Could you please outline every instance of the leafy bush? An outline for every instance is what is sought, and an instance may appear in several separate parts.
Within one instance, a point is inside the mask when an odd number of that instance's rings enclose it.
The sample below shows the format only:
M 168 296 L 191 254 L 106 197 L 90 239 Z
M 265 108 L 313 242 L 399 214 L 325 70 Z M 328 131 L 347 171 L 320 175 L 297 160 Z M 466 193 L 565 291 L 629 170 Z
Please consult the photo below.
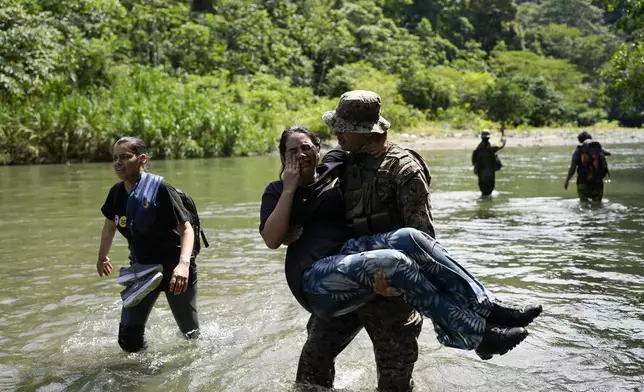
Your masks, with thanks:
M 327 90 L 330 96 L 339 96 L 344 92 L 357 89 L 374 91 L 380 95 L 382 99 L 382 115 L 392 124 L 392 128 L 399 130 L 403 128 L 413 126 L 422 120 L 423 116 L 421 112 L 406 104 L 399 90 L 399 79 L 393 75 L 389 75 L 377 70 L 372 66 L 364 62 L 360 62 L 336 67 L 329 72 Z
M 489 88 L 495 84 L 495 77 L 491 74 L 485 72 L 467 71 L 463 71 L 445 66 L 440 66 L 431 69 L 432 73 L 443 80 L 450 86 L 451 101 L 455 104 L 465 107 L 475 104 L 485 92 Z
M 451 105 L 455 98 L 453 92 L 456 88 L 450 84 L 449 81 L 437 76 L 432 70 L 426 69 L 421 69 L 406 76 L 400 83 L 398 89 L 406 102 L 419 109 L 424 110 L 429 110 L 432 114 L 436 113 L 438 109 L 446 109 Z
M 576 115 L 577 120 L 576 122 L 578 126 L 583 127 L 591 126 L 602 121 L 606 119 L 607 115 L 606 111 L 602 109 L 589 109 Z
M 479 113 L 466 107 L 452 107 L 444 111 L 440 111 L 436 119 L 445 124 L 448 124 L 451 128 L 463 130 L 479 130 L 485 128 L 491 128 L 494 124 L 483 118 L 482 113 Z
M 300 122 L 326 138 L 332 135 L 320 118 L 323 112 L 334 108 L 341 93 L 357 88 L 378 92 L 383 100 L 382 114 L 391 122 L 394 132 L 438 118 L 459 128 L 489 120 L 529 124 L 588 123 L 602 119 L 602 106 L 624 125 L 642 124 L 642 67 L 643 1 L 604 0 L 617 11 L 607 14 L 586 0 L 545 0 L 536 4 L 510 0 L 466 1 L 359 0 L 354 2 L 330 0 L 223 0 L 211 2 L 208 12 L 191 12 L 190 2 L 179 0 L 4 0 L 0 8 L 0 161 L 6 163 L 109 159 L 111 145 L 118 136 L 133 133 L 146 139 L 159 158 L 248 155 L 272 150 L 280 130 Z M 618 38 L 606 25 L 615 21 L 624 33 Z M 605 60 L 617 45 L 618 50 L 606 65 Z
M 496 84 L 488 89 L 478 104 L 487 114 L 490 119 L 503 123 L 521 124 L 527 118 L 530 113 L 531 107 L 533 104 L 533 97 L 522 89 L 518 84 L 507 78 L 497 80 Z

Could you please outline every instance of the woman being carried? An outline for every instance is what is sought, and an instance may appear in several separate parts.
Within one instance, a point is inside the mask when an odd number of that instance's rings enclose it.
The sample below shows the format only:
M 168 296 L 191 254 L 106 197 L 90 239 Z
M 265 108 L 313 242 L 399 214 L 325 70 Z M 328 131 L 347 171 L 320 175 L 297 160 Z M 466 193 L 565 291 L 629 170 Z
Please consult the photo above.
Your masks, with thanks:
M 316 167 L 319 157 L 319 143 L 317 138 L 304 127 L 294 127 L 283 131 L 279 146 L 282 163 L 281 180 L 269 183 L 262 198 L 260 232 L 268 248 L 276 249 L 283 243 L 288 245 L 286 260 L 286 276 L 290 289 L 301 305 L 316 316 L 330 318 L 351 312 L 379 295 L 400 295 L 419 312 L 433 321 L 439 342 L 445 346 L 475 351 L 483 359 L 489 359 L 494 354 L 504 354 L 525 339 L 528 333 L 524 328 L 540 314 L 542 309 L 540 305 L 529 305 L 521 308 L 508 305 L 494 299 L 489 291 L 448 254 L 442 246 L 427 234 L 413 228 L 405 228 L 391 232 L 352 239 L 350 231 L 345 227 L 343 200 L 332 171 L 342 162 L 325 163 Z

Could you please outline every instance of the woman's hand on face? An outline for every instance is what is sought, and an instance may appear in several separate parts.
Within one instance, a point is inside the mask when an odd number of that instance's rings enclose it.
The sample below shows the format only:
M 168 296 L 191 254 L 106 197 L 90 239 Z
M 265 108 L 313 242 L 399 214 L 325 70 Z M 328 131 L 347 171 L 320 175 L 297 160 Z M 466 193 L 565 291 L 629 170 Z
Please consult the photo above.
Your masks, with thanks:
M 300 173 L 299 162 L 294 153 L 287 152 L 285 162 L 285 166 L 283 174 L 283 178 L 284 190 L 287 191 L 293 192 L 297 189 L 299 182 L 300 177 Z
M 189 269 L 189 263 L 185 263 L 180 261 L 173 271 L 169 286 L 171 292 L 178 295 L 186 291 L 188 287 Z
M 108 256 L 107 256 L 103 259 L 98 259 L 96 264 L 96 268 L 99 275 L 100 276 L 109 276 L 113 268 L 113 267 Z
M 289 228 L 287 232 L 283 241 L 283 244 L 288 246 L 298 240 L 301 236 L 303 232 L 303 230 L 302 226 L 298 225 L 290 227 Z

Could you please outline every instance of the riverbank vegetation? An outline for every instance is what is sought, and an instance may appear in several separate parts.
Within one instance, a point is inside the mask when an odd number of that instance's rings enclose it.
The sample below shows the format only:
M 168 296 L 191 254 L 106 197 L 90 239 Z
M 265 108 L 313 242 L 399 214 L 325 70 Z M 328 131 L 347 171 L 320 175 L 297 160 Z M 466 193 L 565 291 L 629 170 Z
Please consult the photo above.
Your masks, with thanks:
M 479 129 L 503 122 L 509 126 L 587 126 L 612 120 L 624 126 L 641 126 L 644 119 L 642 30 L 644 26 L 644 1 L 526 0 L 472 0 L 465 2 L 442 0 L 194 0 L 4 0 L 0 6 L 0 160 L 1 164 L 109 160 L 111 144 L 123 134 L 143 137 L 156 158 L 208 157 L 267 153 L 273 149 L 278 131 L 293 124 L 305 124 L 324 137 L 331 136 L 320 115 L 334 108 L 340 94 L 353 88 L 377 91 L 383 98 L 383 113 L 396 131 L 440 124 L 451 129 Z

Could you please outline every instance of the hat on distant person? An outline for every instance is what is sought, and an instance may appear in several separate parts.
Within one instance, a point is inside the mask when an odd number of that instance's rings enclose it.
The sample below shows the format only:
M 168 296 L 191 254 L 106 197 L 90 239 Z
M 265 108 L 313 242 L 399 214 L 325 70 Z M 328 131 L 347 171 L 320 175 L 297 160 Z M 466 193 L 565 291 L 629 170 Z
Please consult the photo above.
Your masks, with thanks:
M 341 96 L 338 105 L 335 110 L 325 112 L 322 117 L 324 121 L 334 132 L 361 133 L 375 133 L 384 134 L 390 127 L 390 123 L 380 115 L 381 105 L 381 99 L 379 95 L 371 91 L 359 90 L 354 90 L 345 93 Z
M 488 130 L 484 130 L 481 134 L 481 138 L 484 139 L 489 139 L 491 135 L 489 131 Z

